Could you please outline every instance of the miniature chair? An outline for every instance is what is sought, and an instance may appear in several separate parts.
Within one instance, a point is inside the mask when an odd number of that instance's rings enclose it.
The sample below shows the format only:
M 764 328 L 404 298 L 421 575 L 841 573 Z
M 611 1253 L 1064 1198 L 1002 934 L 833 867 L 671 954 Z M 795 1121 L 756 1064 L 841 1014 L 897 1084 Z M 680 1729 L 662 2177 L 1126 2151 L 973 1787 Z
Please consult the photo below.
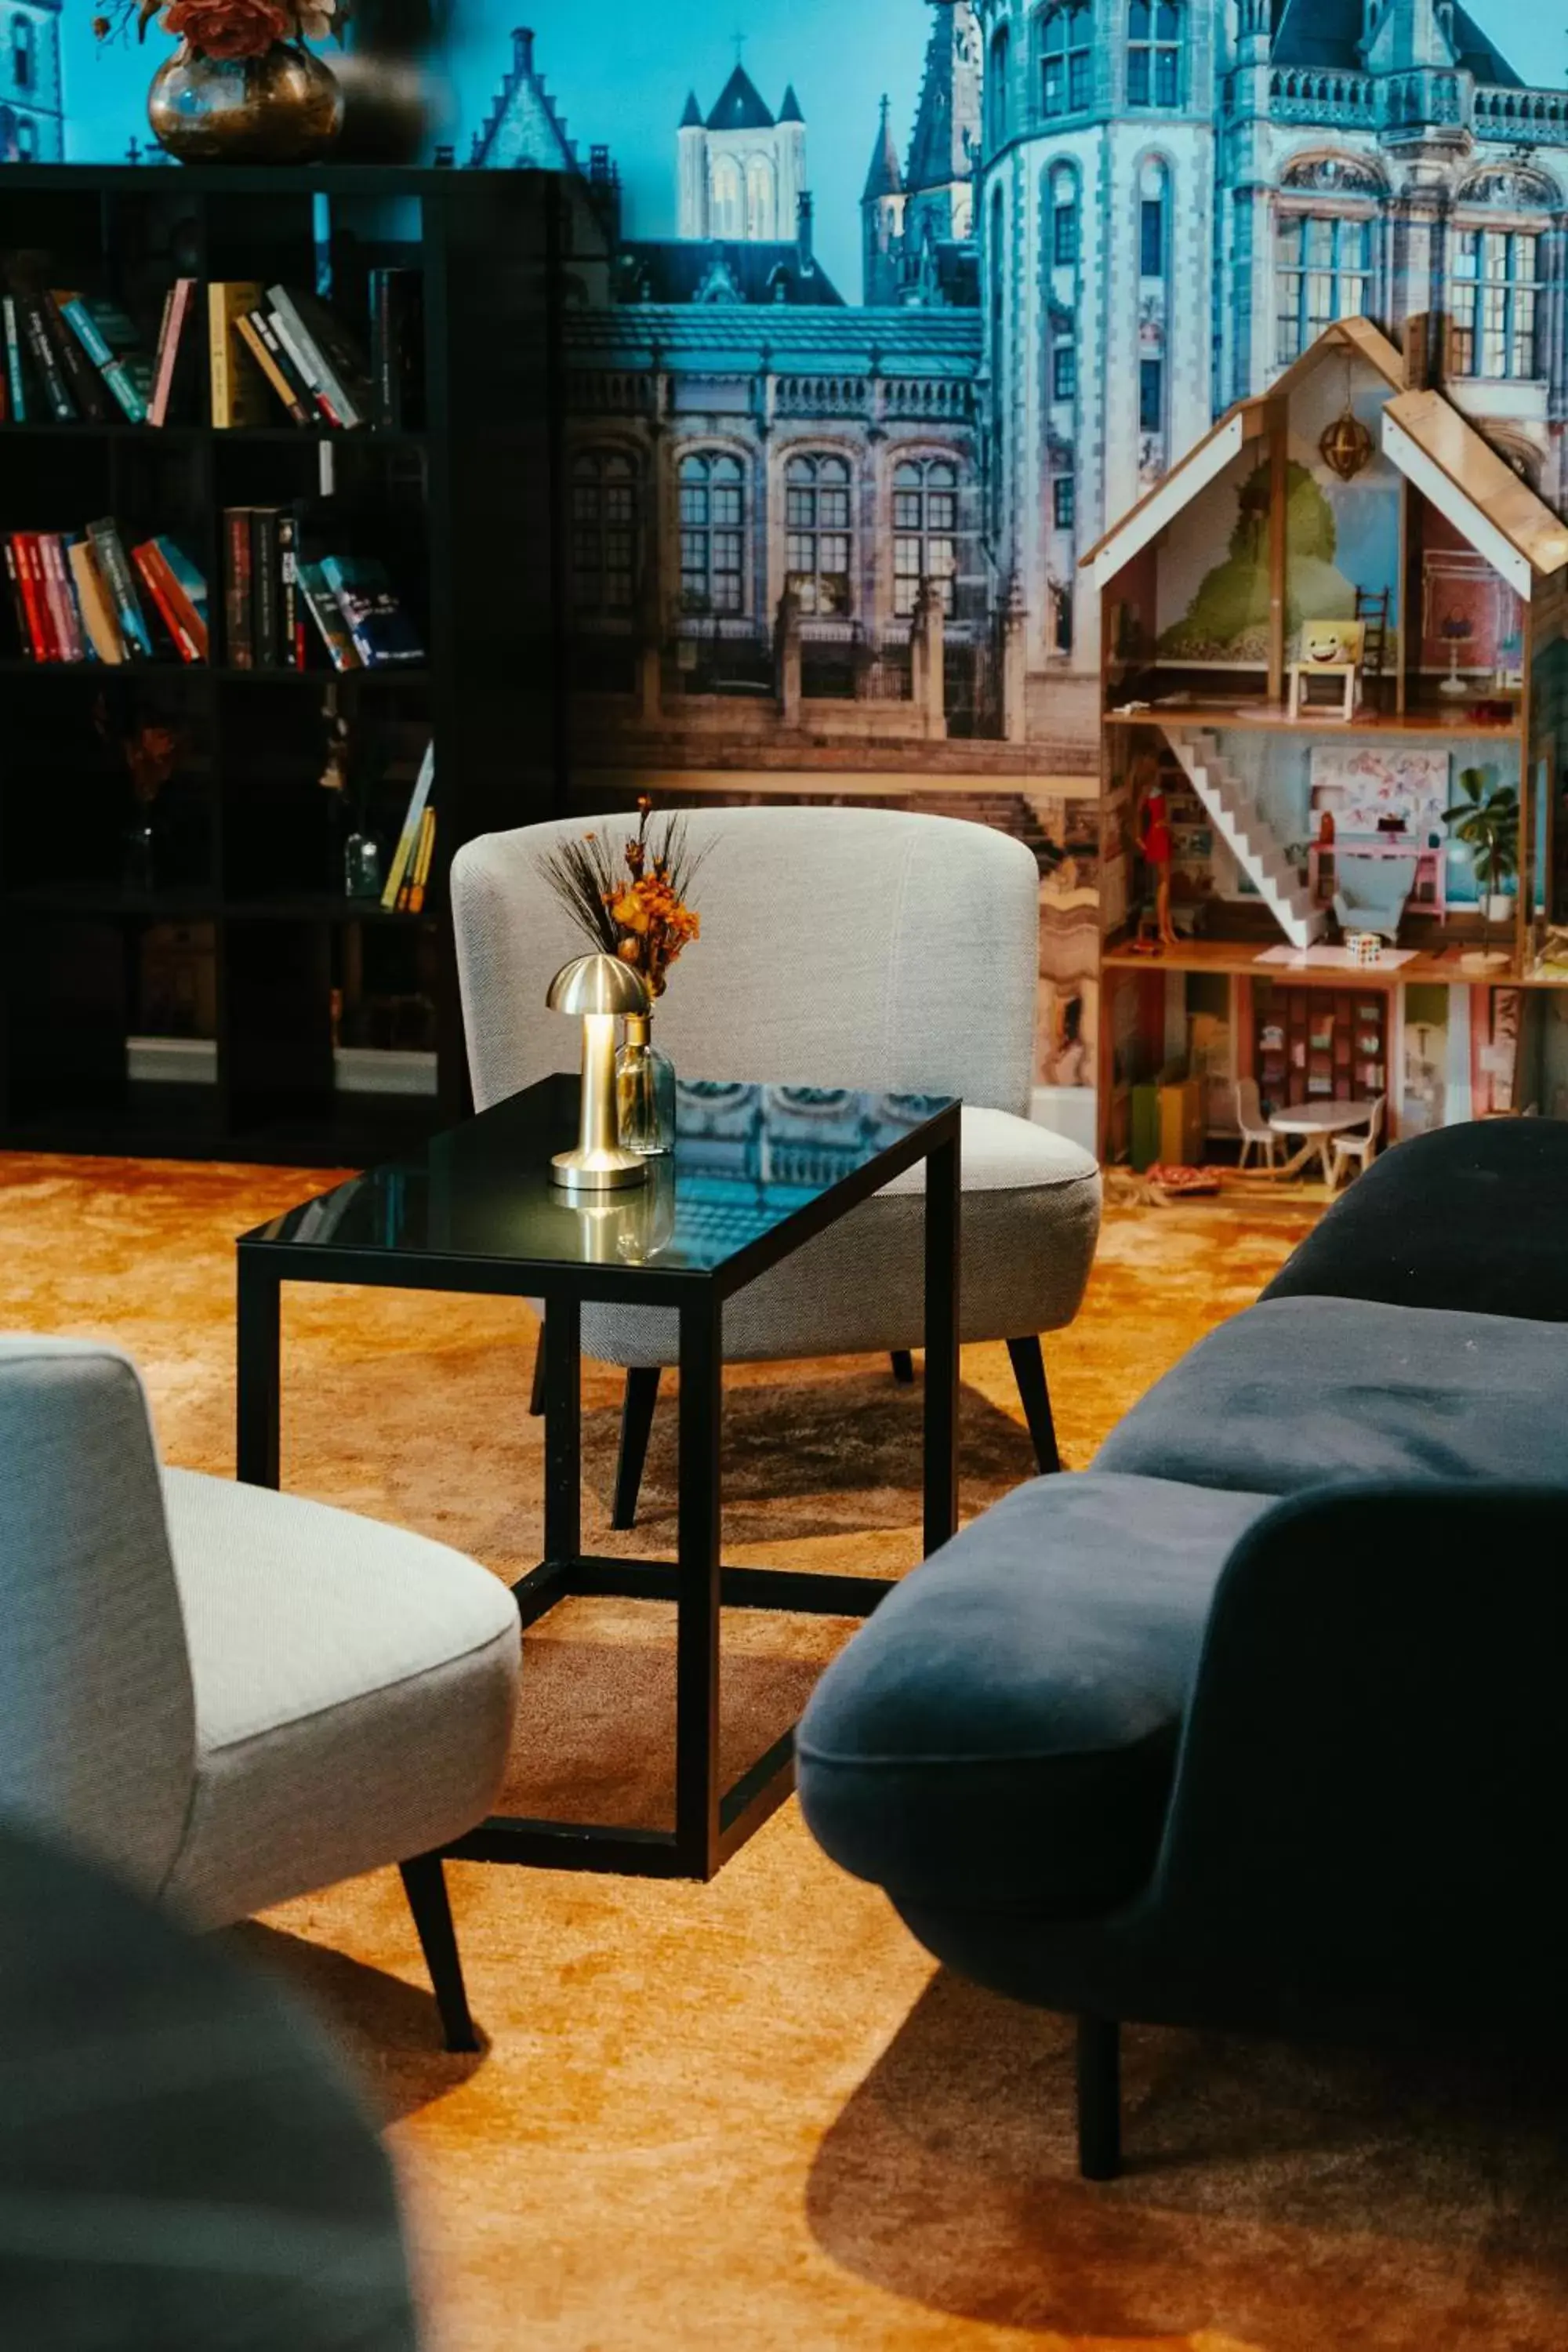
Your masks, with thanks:
M 1373 932 L 1392 945 L 1396 942 L 1406 903 L 1415 886 L 1419 861 L 1415 856 L 1381 858 L 1344 850 L 1338 855 L 1333 908 L 1343 933 Z
M 1364 620 L 1343 622 L 1308 622 L 1301 627 L 1300 657 L 1288 665 L 1289 719 L 1294 721 L 1306 712 L 1329 721 L 1348 722 L 1353 719 L 1360 702 L 1365 630 Z M 1327 704 L 1311 699 L 1312 682 L 1327 677 L 1336 688 L 1339 700 Z
M 706 855 L 696 893 L 702 936 L 676 969 L 653 1025 L 680 1076 L 963 1097 L 962 1339 L 1006 1341 L 1041 1472 L 1060 1467 L 1039 1334 L 1072 1321 L 1087 1284 L 1100 1221 L 1100 1173 L 1089 1152 L 1030 1121 L 1039 948 L 1037 866 L 1024 845 L 983 824 L 879 809 L 732 807 L 689 814 L 689 841 Z M 575 1062 L 576 1041 L 543 1007 L 549 978 L 582 944 L 542 871 L 552 849 L 592 828 L 629 831 L 626 819 L 590 816 L 477 838 L 461 848 L 452 866 L 452 902 L 472 1088 L 480 1109 Z M 900 1179 L 728 1303 L 723 1333 L 726 1361 L 793 1360 L 839 1353 L 905 1356 L 923 1342 L 921 1179 Z M 605 1306 L 584 1310 L 583 1351 L 628 1370 L 612 1524 L 630 1528 L 663 1367 L 678 1360 L 677 1319 L 668 1309 Z
M 1258 1083 L 1255 1078 L 1245 1077 L 1236 1080 L 1235 1096 L 1237 1121 L 1241 1136 L 1241 1149 L 1237 1163 L 1238 1171 L 1248 1167 L 1251 1151 L 1257 1150 L 1271 1174 L 1276 1170 L 1275 1153 L 1279 1139 L 1264 1117 Z
M 1339 1135 L 1332 1139 L 1332 1155 L 1329 1176 L 1329 1189 L 1331 1196 L 1339 1188 L 1341 1181 L 1352 1161 L 1364 1170 L 1378 1151 L 1386 1116 L 1387 1094 L 1375 1098 L 1367 1126 L 1364 1130 Z
M 516 1605 L 507 1587 L 475 1562 L 428 1539 L 302 1499 L 159 1465 L 142 1387 L 132 1363 L 107 1346 L 16 1335 L 0 1339 L 0 1583 L 7 1634 L 0 1654 L 0 1809 L 74 1846 L 196 1927 L 212 1927 L 390 1862 L 399 1863 L 450 2049 L 476 2048 L 438 1851 L 482 1820 L 499 1788 L 510 1736 L 521 1650 Z

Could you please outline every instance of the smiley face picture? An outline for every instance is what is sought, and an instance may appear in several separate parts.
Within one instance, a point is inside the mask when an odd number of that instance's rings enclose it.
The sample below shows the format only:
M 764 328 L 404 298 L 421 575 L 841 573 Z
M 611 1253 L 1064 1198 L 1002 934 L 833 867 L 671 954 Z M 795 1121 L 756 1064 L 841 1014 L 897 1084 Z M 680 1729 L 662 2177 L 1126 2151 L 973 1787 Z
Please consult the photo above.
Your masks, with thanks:
M 1308 623 L 1303 628 L 1300 656 L 1304 662 L 1319 667 L 1355 666 L 1362 656 L 1364 622 L 1326 622 Z

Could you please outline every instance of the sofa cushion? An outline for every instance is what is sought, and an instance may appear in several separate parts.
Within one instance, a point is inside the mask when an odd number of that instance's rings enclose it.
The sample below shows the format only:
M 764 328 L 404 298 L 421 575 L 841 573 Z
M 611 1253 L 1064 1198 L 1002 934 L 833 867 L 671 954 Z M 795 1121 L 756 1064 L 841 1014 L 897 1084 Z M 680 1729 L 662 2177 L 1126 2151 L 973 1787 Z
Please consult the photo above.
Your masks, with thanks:
M 1485 1315 L 1405 1307 L 1354 1299 L 1300 1297 L 1260 1303 L 1217 1328 L 1156 1384 L 1105 1442 L 1095 1460 L 1097 1470 L 1190 1482 L 1251 1494 L 1284 1495 L 1331 1479 L 1366 1477 L 1537 1479 L 1554 1472 L 1568 1432 L 1568 1359 L 1560 1325 Z
M 1097 1911 L 1130 1894 L 1147 1877 L 1159 1840 L 1180 1727 L 1215 1585 L 1235 1541 L 1269 1507 L 1267 1498 L 1092 1473 L 1038 1479 L 1013 1492 L 902 1582 L 823 1676 L 796 1738 L 800 1799 L 813 1833 L 846 1869 L 886 1886 L 895 1900 L 1065 1916 Z
M 163 1474 L 170 1542 L 186 1628 L 196 1713 L 196 1780 L 184 1839 L 163 1892 L 195 1924 L 212 1927 L 388 1861 L 407 1859 L 462 1833 L 485 1815 L 502 1776 L 521 1656 L 517 1606 L 506 1585 L 470 1559 L 416 1535 L 302 1498 L 172 1469 Z
M 1465 1122 L 1398 1144 L 1372 1163 L 1298 1248 L 1262 1297 L 1335 1296 L 1546 1321 L 1568 1321 L 1568 1253 L 1563 1246 L 1562 1205 L 1568 1193 L 1568 1121 L 1536 1118 Z

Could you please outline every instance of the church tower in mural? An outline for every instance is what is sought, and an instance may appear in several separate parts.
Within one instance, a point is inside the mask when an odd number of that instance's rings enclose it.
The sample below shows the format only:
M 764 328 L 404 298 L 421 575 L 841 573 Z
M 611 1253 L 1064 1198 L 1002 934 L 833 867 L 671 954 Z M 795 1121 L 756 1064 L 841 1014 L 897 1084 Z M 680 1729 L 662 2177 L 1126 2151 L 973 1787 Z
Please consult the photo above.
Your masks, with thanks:
M 802 196 L 807 192 L 805 119 L 793 85 L 786 88 L 778 117 L 774 116 L 739 62 L 717 101 L 705 117 L 694 91 L 689 96 L 679 131 L 679 235 L 681 238 L 774 243 L 795 234 Z
M 58 163 L 64 159 L 63 115 L 59 33 L 60 0 L 11 0 L 0 42 L 0 163 Z

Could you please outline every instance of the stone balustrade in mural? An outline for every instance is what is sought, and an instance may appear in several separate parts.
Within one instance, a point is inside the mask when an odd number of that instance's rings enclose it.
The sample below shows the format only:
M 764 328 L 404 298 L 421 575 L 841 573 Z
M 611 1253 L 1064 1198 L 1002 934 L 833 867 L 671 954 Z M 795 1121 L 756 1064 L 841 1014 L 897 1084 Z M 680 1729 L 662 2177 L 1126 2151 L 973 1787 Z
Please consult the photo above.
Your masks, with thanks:
M 656 404 L 656 382 L 650 374 L 640 371 L 585 372 L 574 370 L 569 376 L 569 405 L 574 415 L 602 415 L 637 416 L 654 414 Z
M 772 413 L 778 417 L 853 416 L 864 422 L 969 422 L 973 416 L 973 385 L 964 380 L 943 377 L 847 376 L 837 374 L 779 374 L 773 383 Z
M 1479 139 L 1559 144 L 1568 140 L 1568 92 L 1475 84 L 1464 74 L 1436 68 L 1383 77 L 1320 68 L 1296 68 L 1273 70 L 1268 85 L 1269 114 L 1275 121 L 1375 130 L 1387 133 L 1434 126 L 1468 129 Z

